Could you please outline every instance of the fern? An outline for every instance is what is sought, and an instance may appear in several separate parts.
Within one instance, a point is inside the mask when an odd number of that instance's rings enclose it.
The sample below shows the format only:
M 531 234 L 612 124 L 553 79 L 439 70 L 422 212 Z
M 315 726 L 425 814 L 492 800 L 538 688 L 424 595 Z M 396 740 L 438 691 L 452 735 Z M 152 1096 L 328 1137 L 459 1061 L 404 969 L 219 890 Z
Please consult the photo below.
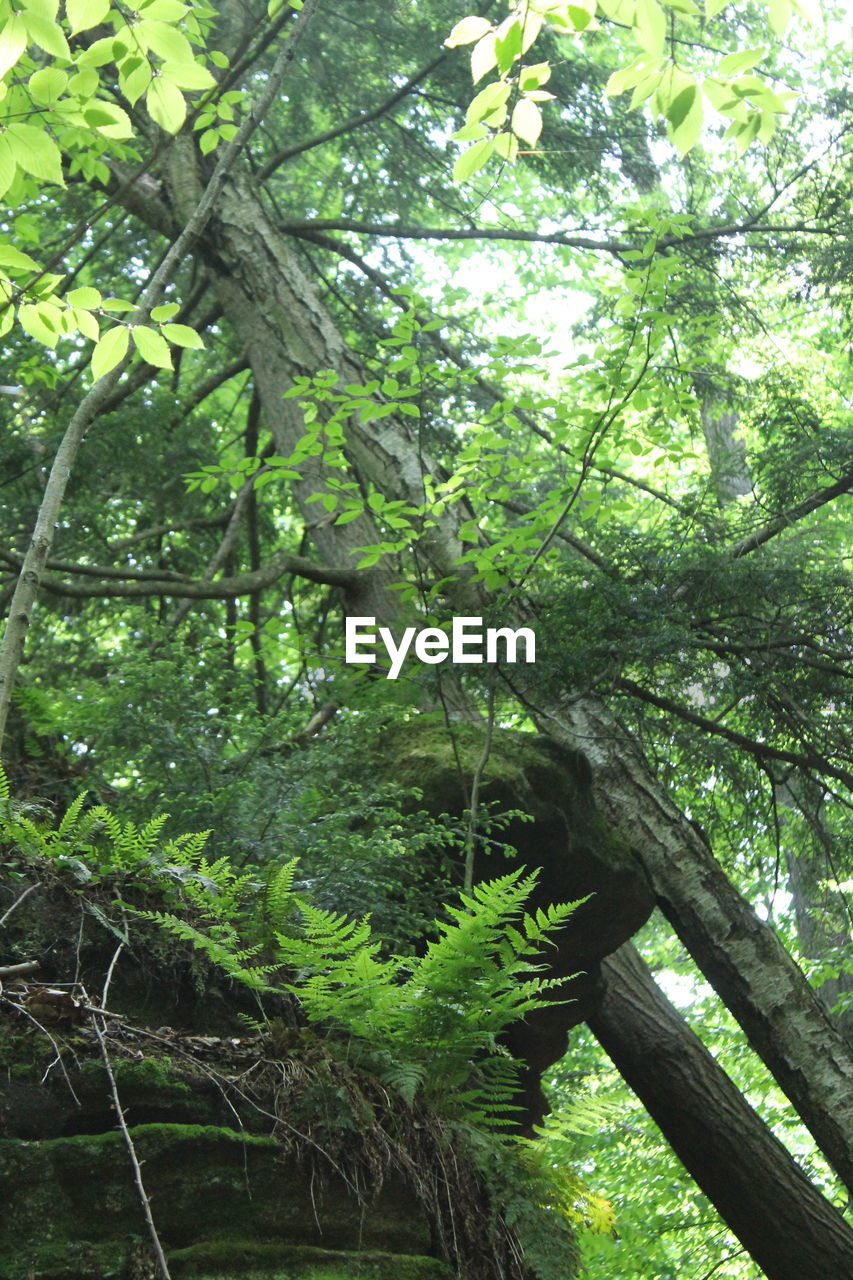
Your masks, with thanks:
M 382 958 L 380 941 L 373 935 L 368 917 L 356 921 L 289 896 L 290 905 L 298 907 L 299 931 L 276 934 L 278 956 L 294 975 L 287 988 L 298 998 L 309 1021 L 325 1023 L 359 1042 L 359 1053 L 373 1056 L 376 1071 L 388 1087 L 399 1088 L 408 1101 L 415 1097 L 410 1082 L 418 1077 L 420 1095 L 439 1101 L 444 1111 L 464 1113 L 480 1124 L 499 1128 L 509 1123 L 519 1070 L 498 1039 L 509 1025 L 544 1003 L 550 991 L 566 980 L 541 977 L 539 956 L 550 935 L 565 925 L 575 904 L 562 904 L 532 915 L 522 910 L 537 880 L 517 870 L 461 896 L 461 906 L 450 908 L 451 922 L 440 924 L 440 937 L 428 945 L 425 956 Z
M 233 931 L 227 931 L 217 938 L 196 928 L 185 919 L 172 913 L 147 910 L 134 913 L 141 918 L 151 920 L 204 953 L 216 965 L 232 978 L 251 989 L 270 992 L 276 989 L 268 980 L 268 975 L 278 967 L 274 964 L 254 965 L 245 963 L 256 957 L 261 949 L 259 944 L 244 948 L 239 946 L 237 936 Z
M 296 870 L 298 864 L 297 859 L 292 859 L 280 866 L 272 868 L 268 875 L 264 891 L 264 917 L 272 932 L 286 932 L 287 923 L 294 907 L 293 889 Z

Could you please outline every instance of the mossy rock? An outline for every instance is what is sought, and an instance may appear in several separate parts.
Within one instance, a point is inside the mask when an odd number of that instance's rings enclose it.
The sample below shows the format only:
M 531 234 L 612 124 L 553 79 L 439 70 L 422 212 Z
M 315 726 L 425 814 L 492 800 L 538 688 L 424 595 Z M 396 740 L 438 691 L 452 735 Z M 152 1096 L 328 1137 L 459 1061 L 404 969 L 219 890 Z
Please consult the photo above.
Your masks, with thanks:
M 482 813 L 521 812 L 530 820 L 514 817 L 496 835 L 497 850 L 476 852 L 475 880 L 491 879 L 519 867 L 538 872 L 538 885 L 528 904 L 534 910 L 558 901 L 582 901 L 548 953 L 549 976 L 575 977 L 557 992 L 560 1002 L 539 1010 L 510 1030 L 506 1043 L 526 1067 L 521 1098 L 523 1125 L 540 1120 L 545 1106 L 538 1083 L 544 1070 L 566 1053 L 568 1029 L 589 1017 L 599 997 L 599 962 L 629 939 L 647 920 L 655 906 L 648 882 L 632 850 L 604 819 L 594 804 L 589 764 L 581 754 L 566 750 L 544 736 L 495 728 L 478 787 Z M 402 787 L 421 794 L 417 805 L 436 817 L 442 813 L 461 814 L 469 804 L 473 779 L 481 768 L 486 726 L 457 723 L 450 727 L 423 717 L 388 728 L 379 751 L 379 769 Z
M 408 1275 L 414 1280 L 444 1275 L 436 1260 L 427 1258 L 431 1239 L 426 1222 L 407 1188 L 387 1184 L 368 1205 L 361 1203 L 341 1181 L 331 1176 L 318 1186 L 299 1162 L 282 1160 L 281 1145 L 272 1138 L 238 1132 L 218 1126 L 150 1124 L 130 1130 L 172 1275 L 208 1279 L 255 1274 L 278 1278 L 375 1276 L 377 1280 Z M 101 1280 L 132 1275 L 148 1252 L 143 1215 L 124 1141 L 118 1131 L 39 1141 L 0 1140 L 0 1185 L 4 1210 L 0 1222 L 0 1280 Z
M 540 873 L 534 904 L 587 899 L 575 912 L 561 942 L 560 973 L 589 969 L 633 935 L 648 918 L 654 905 L 647 881 L 633 852 L 598 812 L 593 799 L 589 766 L 583 756 L 560 748 L 549 739 L 532 734 L 496 729 L 479 785 L 480 806 L 495 813 L 517 811 L 530 816 L 530 822 L 515 817 L 496 838 L 516 851 L 508 857 L 504 852 L 478 853 L 475 868 L 476 879 L 489 879 L 520 865 Z M 484 726 L 452 725 L 453 742 L 445 726 L 415 721 L 392 728 L 381 750 L 392 777 L 403 787 L 417 789 L 422 795 L 421 805 L 433 814 L 462 812 L 468 803 L 472 782 L 483 755 Z

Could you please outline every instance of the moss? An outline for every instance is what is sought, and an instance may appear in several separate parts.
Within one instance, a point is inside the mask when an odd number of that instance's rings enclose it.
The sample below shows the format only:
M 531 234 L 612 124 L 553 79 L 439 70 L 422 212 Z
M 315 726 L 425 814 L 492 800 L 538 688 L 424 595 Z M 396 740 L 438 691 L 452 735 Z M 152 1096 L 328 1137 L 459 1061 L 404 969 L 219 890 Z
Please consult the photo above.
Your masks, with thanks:
M 301 1246 L 285 1246 L 254 1241 L 201 1244 L 169 1253 L 169 1268 L 176 1280 L 230 1280 L 233 1276 L 245 1280 L 450 1280 L 451 1273 L 445 1264 L 426 1256 L 355 1250 L 348 1252 Z
M 424 1254 L 430 1248 L 427 1227 L 408 1195 L 389 1187 L 366 1209 L 333 1177 L 324 1187 L 314 1186 L 308 1172 L 294 1161 L 282 1161 L 280 1146 L 274 1139 L 207 1125 L 147 1124 L 134 1127 L 132 1135 L 165 1249 L 188 1262 L 217 1250 L 227 1259 L 265 1245 L 272 1253 L 296 1246 L 345 1250 L 355 1241 L 365 1248 Z M 31 1142 L 12 1139 L 0 1140 L 0 1185 L 5 1189 L 0 1224 L 0 1280 L 19 1280 L 31 1265 L 37 1277 L 120 1275 L 145 1227 L 122 1135 L 110 1132 Z

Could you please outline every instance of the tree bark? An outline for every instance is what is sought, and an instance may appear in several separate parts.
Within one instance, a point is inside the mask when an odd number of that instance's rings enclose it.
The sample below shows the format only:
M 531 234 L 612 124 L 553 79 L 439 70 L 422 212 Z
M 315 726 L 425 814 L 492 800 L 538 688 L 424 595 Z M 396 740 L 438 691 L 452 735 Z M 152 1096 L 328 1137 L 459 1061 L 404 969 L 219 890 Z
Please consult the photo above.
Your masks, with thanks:
M 770 1280 L 850 1280 L 853 1275 L 853 1229 L 813 1185 L 657 987 L 649 970 L 629 943 L 602 963 L 604 991 L 598 1010 L 588 1021 L 594 1034 L 642 1102 L 690 1174 Z
M 628 733 L 598 700 L 566 697 L 544 708 L 528 697 L 541 727 L 558 741 L 583 752 L 591 763 L 596 803 L 636 851 L 661 910 L 697 964 L 742 1027 L 748 1039 L 797 1110 L 826 1157 L 848 1189 L 853 1190 L 853 1052 L 770 925 L 761 920 L 729 880 L 700 830 L 693 826 L 657 782 Z

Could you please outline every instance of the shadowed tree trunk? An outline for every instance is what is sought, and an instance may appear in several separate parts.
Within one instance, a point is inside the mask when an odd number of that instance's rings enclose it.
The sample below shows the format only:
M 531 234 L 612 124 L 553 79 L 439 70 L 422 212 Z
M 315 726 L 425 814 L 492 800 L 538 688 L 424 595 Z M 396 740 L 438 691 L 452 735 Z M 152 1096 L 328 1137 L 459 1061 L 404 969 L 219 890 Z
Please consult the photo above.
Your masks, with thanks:
M 588 1020 L 592 1031 L 657 1124 L 682 1163 L 770 1280 L 849 1280 L 853 1275 L 853 1233 L 840 1214 L 822 1197 L 660 991 L 636 950 L 629 943 L 602 963 L 603 995 L 597 1012 Z

